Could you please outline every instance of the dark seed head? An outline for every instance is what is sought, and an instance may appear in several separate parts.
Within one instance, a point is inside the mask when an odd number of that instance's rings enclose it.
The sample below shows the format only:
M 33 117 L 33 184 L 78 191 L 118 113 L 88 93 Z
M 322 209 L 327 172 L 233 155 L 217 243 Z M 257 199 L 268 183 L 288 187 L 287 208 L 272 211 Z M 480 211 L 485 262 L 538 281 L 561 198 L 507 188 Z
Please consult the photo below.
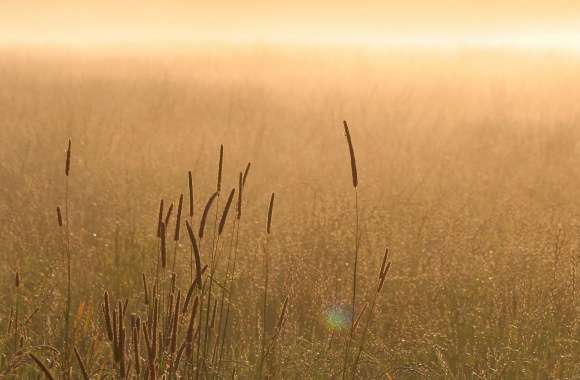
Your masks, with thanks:
M 270 234 L 271 230 L 271 226 L 273 210 L 275 195 L 275 193 L 272 193 L 270 199 L 268 211 L 267 231 L 268 234 Z

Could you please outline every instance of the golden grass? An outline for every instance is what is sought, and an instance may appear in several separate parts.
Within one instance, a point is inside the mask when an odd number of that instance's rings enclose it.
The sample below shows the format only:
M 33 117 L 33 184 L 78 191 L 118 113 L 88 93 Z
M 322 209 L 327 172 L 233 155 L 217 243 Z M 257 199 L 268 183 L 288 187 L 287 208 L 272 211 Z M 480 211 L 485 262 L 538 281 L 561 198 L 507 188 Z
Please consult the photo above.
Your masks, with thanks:
M 578 377 L 578 263 L 580 131 L 576 126 L 580 108 L 577 58 L 501 52 L 424 53 L 233 48 L 230 52 L 205 50 L 163 56 L 150 53 L 48 53 L 35 55 L 6 50 L 0 61 L 0 246 L 0 282 L 5 296 L 0 302 L 0 378 L 31 378 L 42 374 L 56 378 L 155 378 L 181 376 L 185 378 L 354 378 L 557 379 Z M 223 206 L 218 199 L 221 188 L 232 188 Z M 349 121 L 348 153 L 345 146 L 343 118 Z M 236 217 L 227 218 L 237 190 Z M 167 266 L 167 250 L 173 248 L 175 265 Z M 186 225 L 189 240 L 180 237 L 181 223 Z M 186 190 L 190 209 L 182 210 Z M 178 199 L 175 224 L 170 216 Z M 356 206 L 359 226 L 352 226 Z M 354 184 L 356 197 L 348 196 Z M 208 216 L 214 206 L 215 221 Z

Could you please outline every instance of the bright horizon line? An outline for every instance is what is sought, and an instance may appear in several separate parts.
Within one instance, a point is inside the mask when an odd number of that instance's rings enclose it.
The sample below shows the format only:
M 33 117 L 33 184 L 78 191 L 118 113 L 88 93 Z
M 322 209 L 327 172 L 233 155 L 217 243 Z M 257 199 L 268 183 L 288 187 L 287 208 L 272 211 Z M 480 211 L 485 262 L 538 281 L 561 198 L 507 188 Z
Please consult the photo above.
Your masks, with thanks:
M 135 46 L 186 45 L 230 44 L 235 45 L 280 45 L 299 46 L 362 47 L 376 48 L 387 47 L 441 50 L 469 48 L 531 50 L 555 50 L 576 52 L 580 53 L 580 32 L 518 32 L 510 33 L 449 35 L 441 34 L 413 34 L 397 36 L 345 34 L 311 36 L 291 35 L 277 35 L 265 36 L 239 35 L 235 36 L 223 35 L 208 35 L 185 33 L 153 33 L 149 34 L 120 32 L 107 34 L 97 33 L 92 35 L 70 36 L 14 36 L 0 40 L 0 45 L 30 45 L 37 46 L 41 45 L 74 46 L 84 47 L 93 46 L 108 46 L 131 45 Z

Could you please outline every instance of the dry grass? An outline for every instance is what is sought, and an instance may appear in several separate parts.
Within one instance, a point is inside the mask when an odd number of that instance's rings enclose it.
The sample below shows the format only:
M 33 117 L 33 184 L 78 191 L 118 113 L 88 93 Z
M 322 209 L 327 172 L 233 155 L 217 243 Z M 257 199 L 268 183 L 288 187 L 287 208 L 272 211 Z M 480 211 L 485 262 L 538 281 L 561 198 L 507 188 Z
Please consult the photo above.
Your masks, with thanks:
M 417 54 L 258 48 L 215 50 L 166 53 L 43 52 L 4 51 L 0 59 L 0 280 L 4 296 L 0 302 L 0 377 L 109 378 L 291 378 L 500 379 L 511 378 L 558 379 L 579 377 L 578 258 L 580 152 L 578 63 L 576 57 L 482 52 Z M 342 120 L 347 118 L 354 148 L 345 149 Z M 222 202 L 220 190 L 234 188 Z M 175 266 L 166 264 L 172 248 Z M 360 226 L 352 226 L 356 207 Z M 187 228 L 188 238 L 174 228 Z M 237 192 L 235 215 L 231 209 Z

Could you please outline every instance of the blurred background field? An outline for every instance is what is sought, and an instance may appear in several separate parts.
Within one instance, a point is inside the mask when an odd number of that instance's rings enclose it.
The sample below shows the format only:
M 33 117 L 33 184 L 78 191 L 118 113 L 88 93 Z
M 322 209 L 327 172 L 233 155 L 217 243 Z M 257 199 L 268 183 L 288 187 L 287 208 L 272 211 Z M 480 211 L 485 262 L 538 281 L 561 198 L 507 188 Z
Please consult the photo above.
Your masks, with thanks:
M 58 346 L 66 283 L 63 266 L 62 233 L 57 224 L 55 206 L 63 206 L 65 149 L 69 136 L 73 143 L 70 184 L 70 205 L 75 327 L 74 340 L 93 374 L 100 376 L 110 353 L 104 338 L 100 309 L 104 289 L 135 304 L 141 295 L 141 272 L 151 273 L 157 255 L 157 211 L 160 198 L 173 203 L 187 190 L 187 170 L 193 171 L 196 222 L 214 188 L 220 143 L 224 145 L 224 189 L 236 187 L 238 173 L 251 160 L 240 242 L 239 292 L 234 300 L 234 329 L 241 339 L 227 349 L 240 378 L 252 378 L 254 338 L 243 335 L 256 324 L 261 259 L 269 194 L 277 192 L 271 240 L 271 301 L 277 311 L 289 294 L 288 318 L 276 358 L 277 378 L 331 378 L 339 376 L 341 354 L 338 331 L 327 319 L 328 311 L 349 302 L 354 232 L 354 200 L 342 120 L 348 120 L 358 160 L 361 234 L 360 303 L 373 289 L 385 246 L 390 247 L 393 262 L 359 369 L 359 378 L 438 379 L 571 379 L 580 377 L 579 285 L 580 189 L 580 56 L 565 53 L 482 49 L 430 50 L 207 45 L 195 48 L 179 46 L 157 50 L 4 47 L 0 55 L 0 284 L 0 331 L 7 331 L 14 300 L 14 272 L 20 272 L 23 316 L 38 310 L 25 326 L 23 348 L 52 358 L 55 354 L 37 347 L 46 344 Z M 36 368 L 20 359 L 7 334 L 1 337 L 0 377 L 33 378 Z M 178 250 L 178 265 L 188 269 L 189 245 L 184 239 Z M 177 279 L 185 288 L 189 275 Z

